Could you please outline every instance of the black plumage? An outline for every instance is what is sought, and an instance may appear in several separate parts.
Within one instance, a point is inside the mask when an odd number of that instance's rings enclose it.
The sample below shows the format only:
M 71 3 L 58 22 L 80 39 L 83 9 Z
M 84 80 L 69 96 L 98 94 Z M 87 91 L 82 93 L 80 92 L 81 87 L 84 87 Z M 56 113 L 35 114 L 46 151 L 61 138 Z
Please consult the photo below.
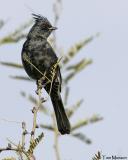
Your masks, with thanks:
M 35 23 L 28 34 L 27 39 L 24 44 L 23 46 L 22 53 L 22 62 L 25 70 L 29 76 L 30 77 L 35 80 L 38 81 L 40 78 L 44 77 L 43 81 L 42 82 L 43 85 L 48 94 L 50 95 L 51 99 L 54 109 L 56 117 L 58 129 L 61 134 L 69 134 L 70 132 L 70 124 L 66 114 L 64 108 L 60 93 L 61 91 L 61 87 L 62 81 L 59 64 L 58 63 L 58 59 L 53 49 L 47 40 L 48 36 L 50 35 L 52 31 L 56 29 L 56 27 L 53 27 L 50 22 L 46 18 L 39 15 L 37 15 L 33 14 L 33 15 L 35 19 Z

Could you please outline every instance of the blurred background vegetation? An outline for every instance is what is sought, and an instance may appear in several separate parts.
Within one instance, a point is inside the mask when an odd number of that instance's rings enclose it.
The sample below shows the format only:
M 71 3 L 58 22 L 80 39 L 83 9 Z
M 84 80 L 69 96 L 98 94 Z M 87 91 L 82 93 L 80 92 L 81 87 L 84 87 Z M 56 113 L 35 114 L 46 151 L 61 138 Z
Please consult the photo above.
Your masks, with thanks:
M 80 71 L 87 69 L 85 68 L 92 64 L 92 59 L 86 57 L 81 59 L 79 57 L 79 53 L 85 46 L 90 44 L 93 40 L 99 36 L 99 32 L 94 35 L 89 36 L 91 37 L 86 37 L 82 40 L 77 42 L 71 46 L 67 52 L 64 52 L 62 48 L 60 50 L 60 46 L 58 46 L 56 32 L 52 33 L 54 34 L 48 39 L 54 48 L 59 57 L 63 57 L 60 63 L 61 67 L 61 70 L 63 78 L 63 87 L 62 91 L 63 99 L 68 117 L 69 117 L 70 120 L 76 113 L 79 108 L 80 110 L 84 100 L 83 98 L 79 99 L 76 99 L 74 104 L 72 105 L 69 104 L 69 98 L 70 92 L 72 89 L 70 86 L 75 76 L 79 76 Z M 62 135 L 58 134 L 56 126 L 55 119 L 53 112 L 49 110 L 49 106 L 47 106 L 44 102 L 41 106 L 40 110 L 44 115 L 41 116 L 43 117 L 47 116 L 51 118 L 51 122 L 45 123 L 44 124 L 41 120 L 38 122 L 38 126 L 41 130 L 42 131 L 46 130 L 47 131 L 44 135 L 44 138 L 48 131 L 49 132 L 53 132 L 54 134 L 54 139 L 53 141 L 54 145 L 54 149 L 56 157 L 56 160 L 60 160 L 64 158 L 61 155 L 59 145 L 62 142 L 58 140 L 61 136 Z M 100 114 L 95 114 L 88 118 L 86 116 L 83 118 L 79 119 L 74 124 L 71 120 L 71 134 L 69 135 L 71 138 L 75 138 L 86 145 L 90 145 L 92 142 L 91 138 L 80 130 L 81 127 L 86 127 L 86 126 L 97 122 L 103 119 L 102 118 L 102 117 L 98 115 Z M 17 45 L 18 41 L 25 40 L 28 30 L 27 29 L 31 27 L 34 22 L 32 21 L 34 20 L 29 20 L 29 21 L 25 23 L 13 32 L 1 38 L 0 39 L 0 46 L 5 45 L 11 45 L 11 43 Z M 53 5 L 54 21 L 54 26 L 57 26 L 58 22 L 61 17 L 62 5 L 62 0 L 56 0 Z M 38 100 L 37 97 L 27 93 L 25 89 L 21 90 L 23 91 L 19 91 L 22 97 L 24 98 L 23 101 L 29 101 L 32 103 L 32 107 L 36 105 Z M 12 72 L 13 72 L 13 67 L 14 68 L 18 70 L 22 70 L 23 69 L 22 65 L 23 64 L 7 60 L 9 61 L 0 61 L 0 64 L 5 66 L 8 67 L 12 68 Z M 26 74 L 22 75 L 18 75 L 14 73 L 13 74 L 11 73 L 9 76 L 14 79 L 17 80 L 16 83 L 24 83 L 24 81 L 28 81 L 29 83 L 33 83 L 33 82 Z M 4 29 L 6 22 L 2 20 L 0 20 L 0 29 Z M 9 142 L 5 149 L 10 149 L 14 145 L 13 142 Z M 32 152 L 34 156 L 33 159 L 35 158 L 36 160 L 36 154 L 34 154 L 37 145 L 33 148 Z M 92 159 L 100 159 L 100 154 L 98 151 L 98 157 L 97 155 Z M 15 156 L 11 158 L 11 157 L 7 158 L 8 156 L 3 160 L 8 159 L 12 160 L 16 159 Z M 27 135 L 30 131 L 23 127 L 22 126 L 23 131 L 27 131 L 28 133 L 26 133 Z M 29 142 L 27 138 L 26 139 L 25 143 L 28 144 Z M 77 83 L 75 87 L 77 95 L 77 86 L 78 88 Z M 20 159 L 24 158 L 18 155 L 18 158 Z M 76 59 L 75 63 L 71 60 Z M 30 149 L 32 147 L 30 146 L 26 146 Z M 1 150 L 2 152 L 2 148 L 0 145 Z M 32 89 L 34 93 L 34 89 L 32 88 Z M 19 141 L 18 143 L 17 141 L 17 147 L 18 145 Z M 87 152 L 86 154 L 85 152 L 85 158 L 86 156 Z M 36 137 L 39 138 L 39 135 Z M 41 141 L 39 140 L 38 144 Z M 44 139 L 43 141 L 40 143 L 43 143 Z M 47 141 L 47 139 L 44 140 Z M 11 147 L 8 146 L 11 145 Z M 84 88 L 84 83 L 83 86 Z

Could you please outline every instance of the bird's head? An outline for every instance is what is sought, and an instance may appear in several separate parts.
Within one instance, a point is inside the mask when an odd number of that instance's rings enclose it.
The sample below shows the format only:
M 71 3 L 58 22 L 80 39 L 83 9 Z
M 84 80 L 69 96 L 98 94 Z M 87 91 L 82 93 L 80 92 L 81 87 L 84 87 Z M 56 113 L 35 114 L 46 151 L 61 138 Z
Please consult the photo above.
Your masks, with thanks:
M 33 38 L 41 37 L 47 39 L 49 35 L 50 35 L 52 31 L 57 29 L 57 27 L 53 27 L 46 17 L 44 17 L 40 15 L 32 14 L 34 19 L 35 19 L 35 23 L 31 30 L 30 31 L 28 35 L 30 37 L 35 37 Z

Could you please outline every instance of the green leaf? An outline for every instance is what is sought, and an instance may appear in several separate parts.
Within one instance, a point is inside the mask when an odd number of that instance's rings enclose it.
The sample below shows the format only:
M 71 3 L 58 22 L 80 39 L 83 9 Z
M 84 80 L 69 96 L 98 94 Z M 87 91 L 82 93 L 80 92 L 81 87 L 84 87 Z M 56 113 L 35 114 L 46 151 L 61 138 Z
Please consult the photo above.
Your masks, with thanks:
M 65 88 L 64 100 L 64 104 L 67 105 L 69 94 L 69 87 L 67 85 Z
M 63 64 L 67 64 L 74 56 L 76 56 L 79 51 L 94 39 L 97 35 L 93 36 L 91 36 L 87 38 L 82 41 L 77 43 L 70 48 L 68 52 L 63 59 Z
M 4 38 L 0 40 L 0 45 L 1 45 L 9 43 L 15 43 L 20 41 L 21 39 L 26 38 L 26 34 L 19 34 L 21 35 L 16 35 L 14 38 L 14 35 L 10 35 L 6 37 L 4 37 Z
M 87 144 L 91 144 L 92 143 L 91 140 L 82 133 L 78 132 L 80 133 L 77 133 L 71 134 L 72 136 L 78 139 Z
M 76 124 L 72 126 L 71 130 L 73 131 L 80 128 L 85 126 L 89 124 L 90 124 L 103 120 L 103 118 L 97 115 L 94 115 L 90 118 L 86 118 L 82 120 L 79 120 Z
M 23 69 L 23 66 L 21 64 L 10 62 L 0 62 L 0 64 L 5 66 L 12 67 L 16 68 Z
M 73 65 L 68 66 L 66 69 L 67 70 L 77 70 L 77 71 L 82 69 L 86 66 L 92 63 L 92 60 L 90 59 L 83 59 L 81 60 L 77 63 Z
M 75 76 L 77 72 L 73 72 L 75 71 L 72 72 L 69 74 L 67 76 L 64 80 L 65 85 L 66 84 Z
M 101 117 L 98 115 L 94 115 L 89 119 L 90 123 L 93 123 L 103 120 L 103 117 Z
M 96 153 L 95 156 L 91 159 L 94 160 L 100 160 L 101 158 L 101 153 L 98 151 L 97 155 Z
M 76 65 L 70 66 L 69 65 L 68 70 L 70 69 L 74 70 L 72 72 L 68 74 L 66 78 L 65 77 L 64 81 L 66 85 L 69 81 L 70 80 L 73 78 L 75 77 L 73 76 L 75 76 L 81 71 L 87 67 L 88 65 L 92 63 L 92 60 L 88 59 L 90 60 L 84 59 L 82 60 L 78 63 Z
M 30 157 L 32 157 L 33 153 L 36 148 L 41 141 L 44 136 L 44 135 L 43 131 L 37 138 L 33 139 L 33 141 L 30 141 L 29 147 L 27 151 L 27 155 Z M 32 158 L 32 159 L 33 159 L 34 158 Z
M 71 107 L 67 110 L 67 114 L 69 118 L 73 115 L 74 115 L 74 114 L 81 105 L 83 103 L 83 99 L 81 99 L 78 101 Z
M 10 78 L 18 80 L 23 80 L 32 82 L 32 81 L 29 77 L 23 76 L 9 76 Z
M 48 125 L 40 124 L 39 127 L 45 129 L 52 131 L 54 131 L 54 129 L 52 125 Z
M 17 160 L 13 157 L 8 157 L 3 159 L 1 160 Z
M 4 25 L 6 23 L 2 20 L 0 20 L 0 28 L 1 30 Z
M 0 40 L 0 45 L 2 45 L 7 43 L 11 43 L 18 42 L 22 39 L 26 37 L 26 34 L 22 33 L 22 32 L 32 24 L 32 20 L 30 20 L 30 21 L 24 24 L 17 29 L 13 32 L 6 36 L 1 39 Z

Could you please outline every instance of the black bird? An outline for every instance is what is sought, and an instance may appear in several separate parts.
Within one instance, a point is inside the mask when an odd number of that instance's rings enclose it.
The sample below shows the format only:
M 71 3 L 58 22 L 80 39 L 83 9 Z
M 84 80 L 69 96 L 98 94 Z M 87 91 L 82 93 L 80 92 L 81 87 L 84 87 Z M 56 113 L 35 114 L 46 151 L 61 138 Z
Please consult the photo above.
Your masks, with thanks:
M 47 92 L 50 96 L 54 109 L 56 117 L 58 129 L 61 134 L 69 134 L 70 132 L 70 124 L 66 114 L 64 108 L 60 93 L 61 91 L 62 78 L 61 77 L 60 68 L 58 64 L 58 59 L 53 49 L 49 43 L 48 43 L 47 39 L 52 32 L 52 31 L 57 29 L 58 28 L 52 26 L 48 19 L 40 15 L 33 14 L 34 20 L 35 18 L 35 23 L 31 29 L 27 36 L 27 40 L 25 42 L 23 46 L 22 53 L 22 61 L 24 68 L 27 73 L 29 77 L 37 81 L 43 77 L 45 77 L 44 78 L 42 84 Z

